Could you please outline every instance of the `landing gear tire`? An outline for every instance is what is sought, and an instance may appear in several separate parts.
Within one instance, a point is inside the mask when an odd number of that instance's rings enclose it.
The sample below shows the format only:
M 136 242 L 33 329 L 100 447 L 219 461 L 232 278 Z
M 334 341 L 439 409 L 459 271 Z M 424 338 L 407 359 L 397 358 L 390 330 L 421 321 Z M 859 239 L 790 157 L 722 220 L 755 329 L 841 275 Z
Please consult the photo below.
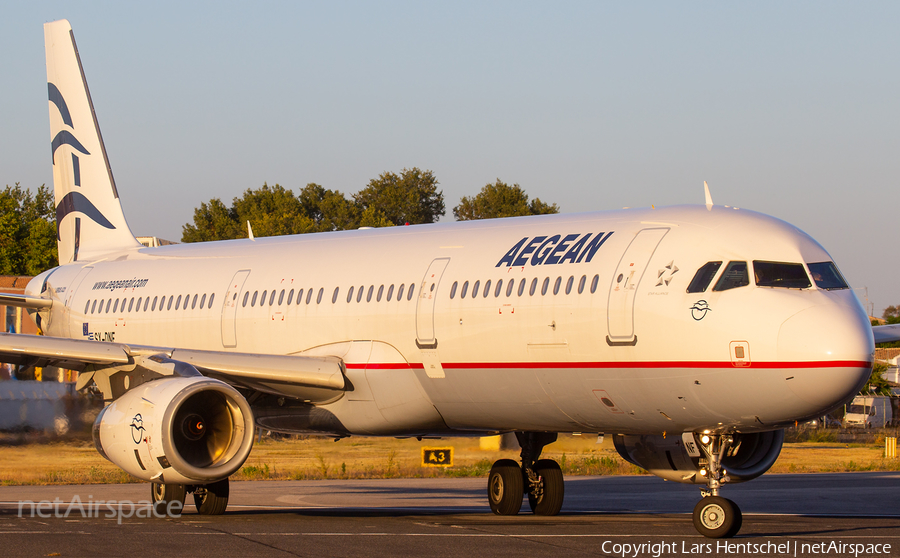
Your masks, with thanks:
M 215 483 L 195 487 L 193 493 L 193 497 L 195 505 L 199 514 L 204 515 L 222 515 L 226 510 L 229 497 L 229 482 L 227 478 Z
M 521 467 L 514 461 L 509 459 L 503 459 L 494 463 L 489 474 L 488 485 L 488 498 L 492 512 L 497 515 L 518 515 L 523 501 L 524 491 L 523 475 Z
M 535 474 L 541 478 L 538 497 L 532 492 L 528 492 L 528 499 L 531 510 L 535 515 L 554 516 L 558 514 L 562 507 L 564 496 L 564 478 L 558 463 L 549 459 L 542 459 L 535 462 L 532 468 Z
M 699 501 L 693 510 L 693 523 L 698 532 L 708 538 L 732 538 L 740 530 L 742 523 L 742 515 L 738 506 L 732 500 L 716 496 L 708 496 Z
M 186 489 L 185 485 L 177 484 L 165 484 L 153 482 L 151 485 L 151 501 L 153 505 L 155 515 L 160 516 L 180 516 L 182 512 L 186 495 Z

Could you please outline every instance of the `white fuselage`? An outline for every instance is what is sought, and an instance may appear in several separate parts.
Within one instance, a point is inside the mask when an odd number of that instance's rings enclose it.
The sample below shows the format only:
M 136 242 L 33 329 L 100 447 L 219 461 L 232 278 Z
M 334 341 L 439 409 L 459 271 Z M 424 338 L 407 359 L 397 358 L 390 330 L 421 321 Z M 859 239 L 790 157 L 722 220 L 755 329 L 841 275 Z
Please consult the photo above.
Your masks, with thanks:
M 289 431 L 326 429 L 357 434 L 416 434 L 512 430 L 653 433 L 708 429 L 767 430 L 822 413 L 853 396 L 870 369 L 874 342 L 865 313 L 850 289 L 760 287 L 754 284 L 717 292 L 711 285 L 702 292 L 685 292 L 696 271 L 709 261 L 825 262 L 832 259 L 818 243 L 791 225 L 757 213 L 725 207 L 683 206 L 573 215 L 559 215 L 190 244 L 131 250 L 94 262 L 75 262 L 37 277 L 28 290 L 37 295 L 45 283 L 67 310 L 42 317 L 47 335 L 123 343 L 247 353 L 331 355 L 344 358 L 351 389 L 337 400 L 317 407 L 318 419 L 283 417 L 275 410 L 260 411 L 259 423 Z

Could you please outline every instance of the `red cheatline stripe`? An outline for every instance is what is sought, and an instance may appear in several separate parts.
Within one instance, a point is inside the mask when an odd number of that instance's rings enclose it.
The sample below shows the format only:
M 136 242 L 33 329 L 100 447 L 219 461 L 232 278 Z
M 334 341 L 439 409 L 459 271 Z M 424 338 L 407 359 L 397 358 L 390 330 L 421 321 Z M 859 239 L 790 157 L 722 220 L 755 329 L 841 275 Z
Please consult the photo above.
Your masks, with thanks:
M 792 362 L 755 362 L 737 365 L 729 361 L 637 361 L 633 362 L 526 362 L 448 363 L 442 363 L 443 369 L 608 369 L 615 368 L 634 369 L 647 368 L 654 369 L 671 368 L 728 369 L 732 368 L 779 369 L 851 368 L 861 368 L 870 367 L 873 363 L 866 361 L 814 361 Z M 422 363 L 371 363 L 367 365 L 362 363 L 346 363 L 348 369 L 402 369 L 411 368 L 420 369 L 424 368 Z

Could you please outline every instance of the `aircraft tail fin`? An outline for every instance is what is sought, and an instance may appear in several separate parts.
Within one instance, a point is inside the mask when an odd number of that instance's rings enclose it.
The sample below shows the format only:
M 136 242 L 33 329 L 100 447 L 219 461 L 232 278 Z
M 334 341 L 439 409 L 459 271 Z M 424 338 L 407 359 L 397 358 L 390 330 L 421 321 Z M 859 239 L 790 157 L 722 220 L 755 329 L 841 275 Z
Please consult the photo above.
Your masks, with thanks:
M 57 225 L 57 238 L 60 264 L 93 259 L 106 254 L 140 246 L 128 226 L 121 206 L 71 27 L 67 20 L 44 23 L 53 170 Z

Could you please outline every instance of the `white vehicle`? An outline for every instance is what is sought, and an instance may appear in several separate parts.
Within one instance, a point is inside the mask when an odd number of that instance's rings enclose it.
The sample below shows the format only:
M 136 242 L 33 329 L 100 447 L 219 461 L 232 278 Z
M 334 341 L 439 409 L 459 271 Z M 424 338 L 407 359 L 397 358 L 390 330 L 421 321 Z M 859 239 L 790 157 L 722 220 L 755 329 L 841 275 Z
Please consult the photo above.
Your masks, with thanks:
M 97 449 L 124 470 L 151 483 L 155 502 L 179 506 L 190 491 L 201 514 L 223 513 L 227 504 L 228 478 L 248 457 L 255 426 L 275 431 L 343 436 L 476 436 L 514 431 L 522 446 L 522 462 L 499 460 L 488 478 L 488 499 L 495 514 L 518 514 L 525 495 L 534 514 L 556 515 L 563 504 L 564 480 L 558 464 L 539 455 L 562 432 L 608 432 L 624 458 L 665 479 L 703 486 L 693 523 L 707 537 L 732 537 L 742 525 L 739 507 L 719 494 L 724 484 L 752 480 L 767 471 L 780 453 L 784 427 L 824 415 L 852 398 L 869 376 L 874 346 L 867 315 L 826 252 L 815 240 L 788 223 L 749 210 L 707 205 L 531 217 L 149 247 L 137 243 L 123 216 L 68 21 L 45 24 L 51 132 L 60 266 L 33 278 L 24 296 L 3 295 L 0 301 L 30 308 L 46 336 L 0 335 L 0 359 L 30 366 L 52 364 L 81 370 L 78 387 L 99 390 L 109 403 L 93 428 Z
M 865 428 L 873 428 L 876 416 L 874 401 L 874 397 L 862 396 L 856 396 L 848 406 L 843 421 L 843 427 L 848 428 L 858 427 Z

